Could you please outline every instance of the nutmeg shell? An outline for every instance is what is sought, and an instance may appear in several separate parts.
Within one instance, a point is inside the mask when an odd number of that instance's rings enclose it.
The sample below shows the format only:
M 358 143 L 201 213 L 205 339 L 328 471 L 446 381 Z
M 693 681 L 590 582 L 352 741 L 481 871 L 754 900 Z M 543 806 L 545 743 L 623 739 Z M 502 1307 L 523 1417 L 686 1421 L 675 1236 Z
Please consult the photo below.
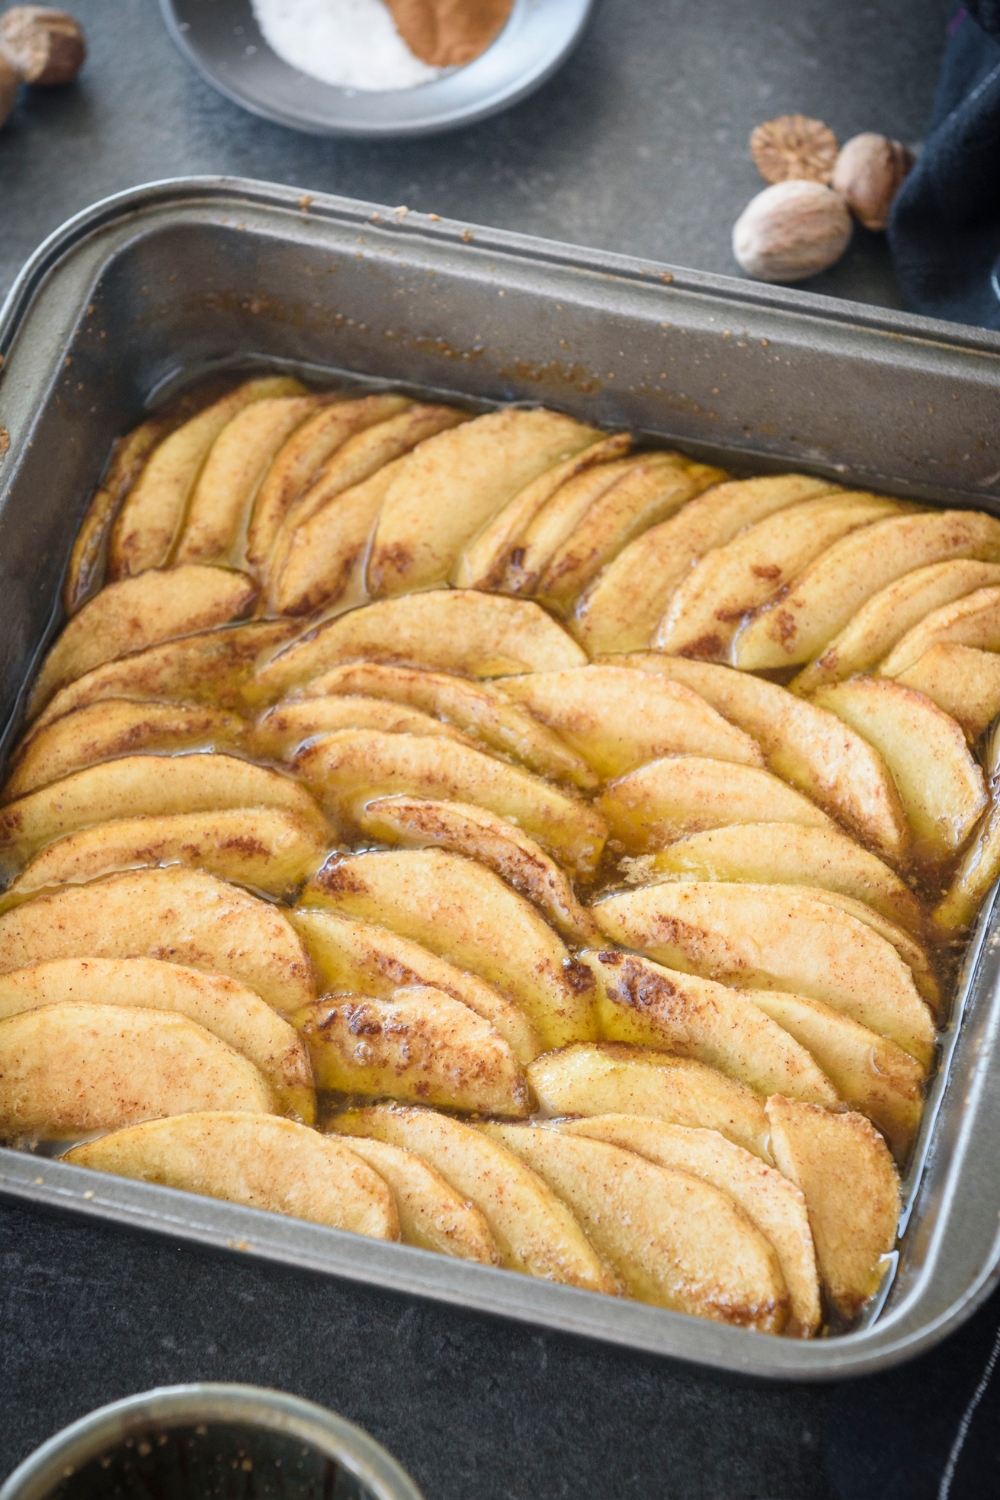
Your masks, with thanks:
M 844 199 L 861 224 L 872 230 L 885 230 L 896 193 L 913 164 L 913 154 L 901 143 L 875 133 L 868 132 L 857 135 L 847 142 L 839 152 L 834 168 L 831 185 Z
M 843 199 L 831 189 L 813 181 L 789 180 L 769 186 L 751 200 L 733 228 L 733 253 L 740 266 L 753 278 L 773 282 L 792 282 L 808 278 L 826 269 L 839 259 L 850 241 L 852 230 L 851 216 Z
M 67 83 L 74 78 L 85 60 L 86 46 L 82 29 L 74 18 L 67 13 L 46 6 L 27 5 L 14 7 L 0 15 L 0 53 L 27 83 L 39 85 L 57 85 Z

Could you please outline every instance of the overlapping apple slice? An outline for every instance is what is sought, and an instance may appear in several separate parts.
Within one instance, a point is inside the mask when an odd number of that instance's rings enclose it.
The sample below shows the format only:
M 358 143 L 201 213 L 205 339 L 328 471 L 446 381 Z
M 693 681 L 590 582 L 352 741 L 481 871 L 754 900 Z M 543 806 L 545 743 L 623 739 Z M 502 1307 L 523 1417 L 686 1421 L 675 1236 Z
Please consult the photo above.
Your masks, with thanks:
M 960 645 L 993 652 L 1000 650 L 1000 585 L 991 585 L 977 590 L 932 611 L 903 635 L 882 663 L 879 671 L 885 676 L 896 677 L 911 667 L 932 647 L 944 644 Z
M 909 667 L 899 673 L 895 680 L 927 697 L 961 726 L 971 741 L 977 739 L 1000 713 L 1000 655 L 959 644 L 940 643 L 930 647 Z
M 378 698 L 352 695 L 319 697 L 285 701 L 268 710 L 253 729 L 252 742 L 257 753 L 278 760 L 291 760 L 306 740 L 345 729 L 372 730 L 384 733 L 438 736 L 463 742 L 473 748 L 472 743 L 455 727 L 422 711 Z

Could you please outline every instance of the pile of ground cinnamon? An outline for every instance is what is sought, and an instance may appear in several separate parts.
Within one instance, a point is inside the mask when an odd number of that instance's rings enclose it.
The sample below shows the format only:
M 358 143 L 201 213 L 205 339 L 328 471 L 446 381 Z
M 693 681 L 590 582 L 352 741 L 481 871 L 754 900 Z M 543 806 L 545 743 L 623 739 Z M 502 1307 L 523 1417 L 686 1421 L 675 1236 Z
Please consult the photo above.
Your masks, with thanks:
M 438 67 L 463 66 L 478 57 L 497 37 L 509 18 L 513 0 L 386 0 L 398 31 L 412 52 L 425 63 Z

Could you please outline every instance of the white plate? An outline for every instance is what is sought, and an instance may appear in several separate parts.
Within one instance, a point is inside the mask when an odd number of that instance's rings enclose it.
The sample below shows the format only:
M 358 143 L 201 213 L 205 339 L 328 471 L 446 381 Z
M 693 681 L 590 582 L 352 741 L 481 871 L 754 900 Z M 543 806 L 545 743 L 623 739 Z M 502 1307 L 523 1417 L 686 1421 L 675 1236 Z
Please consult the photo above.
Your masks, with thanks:
M 435 134 L 482 119 L 507 108 L 535 90 L 559 68 L 579 40 L 593 0 L 515 0 L 510 18 L 497 40 L 474 62 L 412 89 L 371 92 L 332 86 L 303 74 L 280 59 L 266 43 L 255 20 L 249 0 L 159 0 L 172 39 L 189 62 L 221 93 L 258 115 L 313 134 L 384 138 Z

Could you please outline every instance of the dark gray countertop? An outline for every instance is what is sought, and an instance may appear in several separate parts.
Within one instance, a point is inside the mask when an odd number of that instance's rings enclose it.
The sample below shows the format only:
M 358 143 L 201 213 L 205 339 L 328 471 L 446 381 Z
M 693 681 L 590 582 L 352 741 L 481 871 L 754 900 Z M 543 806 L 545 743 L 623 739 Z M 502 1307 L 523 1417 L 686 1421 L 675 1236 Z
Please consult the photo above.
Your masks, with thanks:
M 1000 1398 L 984 1378 L 1000 1320 L 1000 1296 L 938 1351 L 896 1372 L 860 1383 L 814 1388 L 742 1383 L 561 1337 L 0 1201 L 0 1476 L 55 1429 L 103 1402 L 164 1382 L 234 1378 L 296 1391 L 345 1413 L 389 1445 L 433 1500 L 548 1500 L 585 1495 L 680 1500 L 958 1500 L 1000 1494 Z M 91 59 L 76 87 L 26 95 L 0 139 L 0 292 L 44 234 L 95 199 L 146 180 L 188 173 L 231 173 L 280 181 L 714 270 L 731 271 L 730 225 L 760 182 L 746 154 L 747 132 L 762 118 L 797 109 L 820 116 L 842 137 L 873 128 L 916 143 L 929 113 L 946 18 L 946 0 L 918 0 L 906 7 L 823 0 L 600 0 L 582 46 L 558 79 L 505 117 L 435 141 L 373 146 L 308 138 L 252 118 L 215 95 L 173 52 L 152 0 L 69 0 L 91 37 Z M 846 260 L 812 286 L 835 294 L 894 305 L 896 293 L 882 238 L 859 231 Z M 973 1414 L 950 1489 L 941 1489 L 949 1452 L 968 1412 Z

